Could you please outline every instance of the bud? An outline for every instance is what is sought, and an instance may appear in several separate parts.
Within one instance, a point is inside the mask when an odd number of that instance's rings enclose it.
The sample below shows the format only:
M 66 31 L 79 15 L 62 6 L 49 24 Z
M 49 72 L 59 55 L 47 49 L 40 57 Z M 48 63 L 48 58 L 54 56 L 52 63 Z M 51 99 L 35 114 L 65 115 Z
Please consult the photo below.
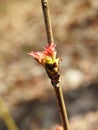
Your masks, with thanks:
M 28 54 L 34 57 L 36 61 L 37 60 L 40 64 L 44 65 L 48 64 L 52 64 L 56 63 L 58 66 L 58 62 L 59 60 L 60 59 L 56 58 L 56 55 L 57 53 L 55 49 L 56 45 L 53 43 L 49 44 L 51 45 L 46 46 L 42 52 L 33 52 L 33 51 L 29 53 Z

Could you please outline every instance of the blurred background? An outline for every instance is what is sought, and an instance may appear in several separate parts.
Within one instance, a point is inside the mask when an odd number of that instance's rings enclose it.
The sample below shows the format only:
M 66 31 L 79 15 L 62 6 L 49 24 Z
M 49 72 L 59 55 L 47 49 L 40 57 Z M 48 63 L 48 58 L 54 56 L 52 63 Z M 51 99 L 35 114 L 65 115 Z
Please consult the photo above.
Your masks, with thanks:
M 3 101 L 17 125 L 20 130 L 55 130 L 55 128 L 60 122 L 60 118 L 58 113 L 56 101 L 54 92 L 49 79 L 48 79 L 44 68 L 40 65 L 27 54 L 28 52 L 40 50 L 47 44 L 47 41 L 44 23 L 40 0 L 0 0 L 0 97 Z M 55 43 L 57 43 L 58 57 L 62 58 L 62 62 L 60 64 L 60 71 L 62 83 L 62 87 L 67 108 L 70 126 L 70 130 L 98 130 L 98 0 L 57 0 L 55 1 L 49 0 L 49 3 Z M 0 130 L 8 130 L 5 121 L 0 113 Z M 0 108 L 2 108 L 2 104 Z

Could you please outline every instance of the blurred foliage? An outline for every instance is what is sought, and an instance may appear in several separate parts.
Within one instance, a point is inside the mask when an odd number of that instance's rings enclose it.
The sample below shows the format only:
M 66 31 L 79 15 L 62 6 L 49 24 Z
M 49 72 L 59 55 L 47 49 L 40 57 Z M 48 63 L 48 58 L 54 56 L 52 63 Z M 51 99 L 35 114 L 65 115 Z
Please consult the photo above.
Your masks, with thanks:
M 2 117 L 4 121 L 8 128 L 8 130 L 18 130 L 18 129 L 15 122 L 14 121 L 12 117 L 9 112 L 9 111 L 6 106 L 1 96 L 0 98 L 0 114 Z

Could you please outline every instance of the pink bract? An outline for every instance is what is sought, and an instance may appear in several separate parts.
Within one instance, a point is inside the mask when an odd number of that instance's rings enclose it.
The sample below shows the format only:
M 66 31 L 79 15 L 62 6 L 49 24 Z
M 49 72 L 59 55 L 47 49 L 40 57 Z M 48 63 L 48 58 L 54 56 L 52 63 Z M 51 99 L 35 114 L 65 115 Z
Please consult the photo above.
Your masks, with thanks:
M 56 45 L 53 43 L 51 43 L 51 44 L 45 47 L 44 50 L 45 51 L 39 52 L 33 52 L 33 51 L 29 53 L 28 54 L 34 57 L 40 64 L 45 65 L 45 64 L 47 60 L 47 58 L 50 58 L 51 59 L 56 57 L 56 50 L 55 49 Z
M 53 56 L 54 54 L 56 45 L 52 43 L 50 45 L 45 47 L 44 50 L 46 50 L 42 52 L 49 56 Z
M 29 52 L 31 53 L 27 53 L 32 56 L 33 56 L 40 64 L 43 58 L 44 57 L 42 52 Z

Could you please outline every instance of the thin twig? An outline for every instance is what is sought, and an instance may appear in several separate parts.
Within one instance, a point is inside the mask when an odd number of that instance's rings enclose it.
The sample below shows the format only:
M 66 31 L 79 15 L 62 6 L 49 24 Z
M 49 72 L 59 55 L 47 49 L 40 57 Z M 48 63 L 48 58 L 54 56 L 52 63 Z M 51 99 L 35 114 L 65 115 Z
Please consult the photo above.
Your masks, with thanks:
M 44 17 L 45 24 L 47 36 L 48 44 L 53 43 L 54 42 L 52 29 L 51 22 L 50 18 L 49 9 L 48 1 L 46 0 L 41 0 L 42 6 Z
M 57 102 L 58 107 L 61 119 L 64 129 L 65 130 L 69 130 L 69 127 L 67 114 L 65 105 L 64 101 L 63 92 L 62 94 L 62 89 L 59 79 L 59 74 L 56 72 L 54 72 L 54 75 L 58 75 L 56 76 L 58 77 L 57 82 L 52 82 L 52 84 L 54 88 L 56 94 Z M 45 24 L 46 28 L 47 36 L 48 44 L 52 43 L 53 41 L 54 43 L 52 29 L 50 17 L 49 10 L 48 1 L 46 0 L 41 0 L 42 4 L 42 6 L 44 17 Z M 47 66 L 46 68 L 47 73 L 48 72 L 48 76 L 52 74 L 49 74 L 48 70 L 47 72 Z M 53 78 L 54 80 L 54 77 Z
M 62 90 L 62 88 L 60 84 L 58 87 L 54 87 L 54 88 L 56 95 L 58 107 L 60 114 L 61 119 L 64 129 L 65 130 L 69 130 L 69 126 L 68 121 L 67 113 L 66 109 L 63 95 Z

